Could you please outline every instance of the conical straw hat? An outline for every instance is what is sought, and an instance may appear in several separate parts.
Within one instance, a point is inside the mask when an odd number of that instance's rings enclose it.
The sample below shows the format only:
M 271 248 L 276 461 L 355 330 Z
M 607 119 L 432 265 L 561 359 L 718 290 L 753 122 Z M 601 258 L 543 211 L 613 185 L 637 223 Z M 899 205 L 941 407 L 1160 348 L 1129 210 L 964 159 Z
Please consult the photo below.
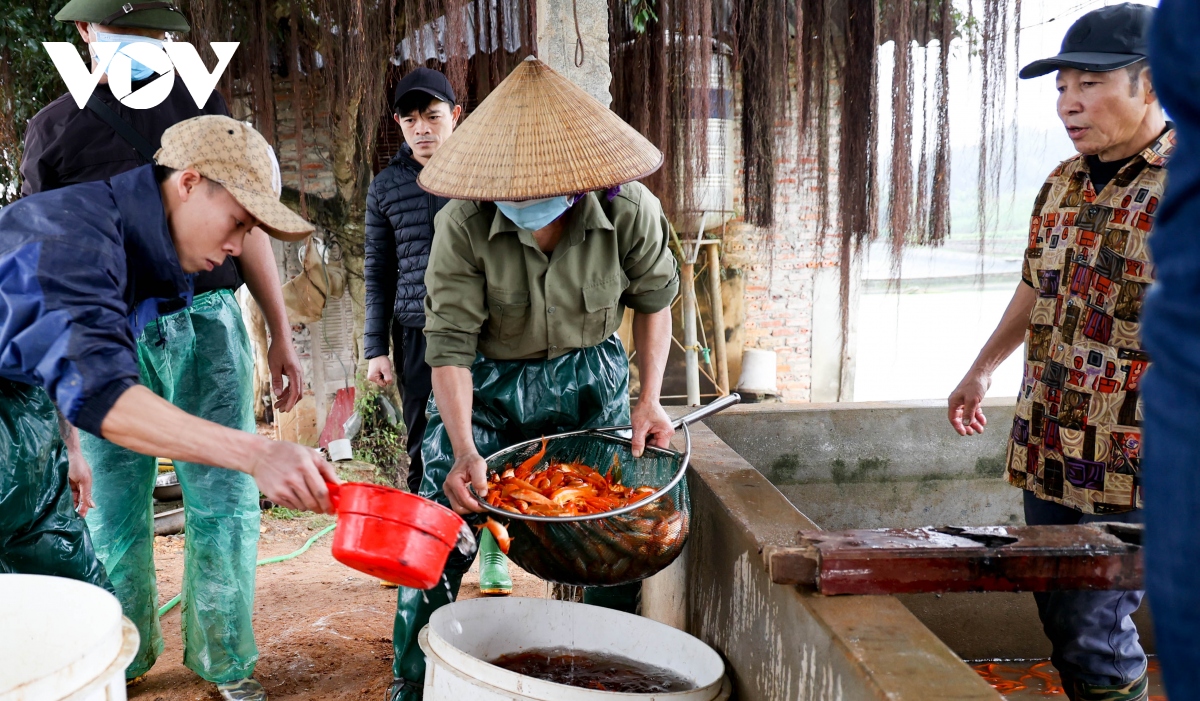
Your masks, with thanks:
M 512 72 L 433 155 L 419 176 L 420 187 L 433 194 L 454 199 L 493 201 L 517 201 L 573 194 L 609 188 L 649 175 L 660 167 L 664 157 L 654 145 L 589 94 L 531 55 Z

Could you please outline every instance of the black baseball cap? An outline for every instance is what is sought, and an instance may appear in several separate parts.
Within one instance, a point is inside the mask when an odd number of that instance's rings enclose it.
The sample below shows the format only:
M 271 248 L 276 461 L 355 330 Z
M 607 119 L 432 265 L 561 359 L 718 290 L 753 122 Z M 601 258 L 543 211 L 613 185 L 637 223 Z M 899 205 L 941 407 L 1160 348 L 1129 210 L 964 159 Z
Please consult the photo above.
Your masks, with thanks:
M 457 104 L 454 92 L 447 77 L 439 71 L 424 67 L 418 67 L 403 77 L 397 85 L 394 94 L 392 105 L 394 109 L 405 95 L 413 91 L 420 91 L 428 94 L 434 98 L 451 105 Z
M 1132 3 L 1124 3 L 1095 10 L 1086 14 L 1074 23 L 1064 37 L 1059 55 L 1036 61 L 1022 68 L 1018 76 L 1023 79 L 1038 77 L 1066 67 L 1095 72 L 1105 72 L 1125 67 L 1148 57 L 1150 31 L 1154 13 L 1154 7 Z

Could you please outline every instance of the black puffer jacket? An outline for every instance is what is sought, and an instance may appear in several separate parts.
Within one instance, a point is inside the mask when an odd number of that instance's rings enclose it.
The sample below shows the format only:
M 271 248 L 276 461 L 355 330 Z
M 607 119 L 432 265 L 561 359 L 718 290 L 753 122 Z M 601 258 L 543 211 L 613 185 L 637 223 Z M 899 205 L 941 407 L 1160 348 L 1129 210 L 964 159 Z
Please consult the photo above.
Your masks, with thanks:
M 417 179 L 422 167 L 412 156 L 411 148 L 406 143 L 370 184 L 367 201 L 365 252 L 365 358 L 388 355 L 391 322 L 413 327 L 424 327 L 425 272 L 431 248 L 434 216 L 449 200 L 430 195 L 419 187 Z

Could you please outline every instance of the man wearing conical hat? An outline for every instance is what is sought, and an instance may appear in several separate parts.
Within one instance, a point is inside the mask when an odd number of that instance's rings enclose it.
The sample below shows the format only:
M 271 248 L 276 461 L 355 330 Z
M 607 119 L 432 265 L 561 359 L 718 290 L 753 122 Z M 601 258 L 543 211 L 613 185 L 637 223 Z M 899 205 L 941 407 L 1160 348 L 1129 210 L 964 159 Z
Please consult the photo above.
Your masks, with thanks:
M 679 288 L 678 266 L 668 246 L 671 231 L 658 199 L 636 181 L 660 167 L 663 155 L 607 108 L 533 57 L 522 63 L 431 158 L 418 179 L 427 192 L 454 199 L 438 213 L 426 281 L 426 358 L 433 371 L 433 392 L 423 449 L 425 472 L 420 492 L 465 514 L 482 511 L 467 487 L 486 495 L 485 456 L 526 439 L 591 427 L 633 424 L 633 455 L 640 455 L 647 443 L 665 448 L 674 431 L 658 400 L 671 337 L 670 305 Z M 471 560 L 454 554 L 445 571 L 449 587 L 423 591 L 400 588 L 394 633 L 395 659 L 390 701 L 421 699 L 425 663 L 416 636 L 432 612 L 454 595 Z M 629 361 L 616 333 L 626 307 L 634 310 L 633 329 L 641 386 L 638 403 L 629 411 Z M 586 602 L 633 611 L 639 584 L 586 591 Z

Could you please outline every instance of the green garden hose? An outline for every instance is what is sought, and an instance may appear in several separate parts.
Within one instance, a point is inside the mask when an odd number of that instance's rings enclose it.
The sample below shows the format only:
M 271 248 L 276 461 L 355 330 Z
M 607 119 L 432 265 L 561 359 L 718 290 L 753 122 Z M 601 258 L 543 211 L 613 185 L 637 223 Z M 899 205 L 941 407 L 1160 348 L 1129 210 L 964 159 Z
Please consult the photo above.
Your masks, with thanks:
M 264 559 L 257 561 L 256 565 L 260 567 L 264 565 L 280 562 L 292 559 L 306 552 L 318 539 L 334 530 L 336 523 L 323 529 L 310 538 L 300 549 L 288 554 Z M 160 618 L 168 612 L 181 601 L 182 593 L 178 594 L 159 609 L 158 614 Z

